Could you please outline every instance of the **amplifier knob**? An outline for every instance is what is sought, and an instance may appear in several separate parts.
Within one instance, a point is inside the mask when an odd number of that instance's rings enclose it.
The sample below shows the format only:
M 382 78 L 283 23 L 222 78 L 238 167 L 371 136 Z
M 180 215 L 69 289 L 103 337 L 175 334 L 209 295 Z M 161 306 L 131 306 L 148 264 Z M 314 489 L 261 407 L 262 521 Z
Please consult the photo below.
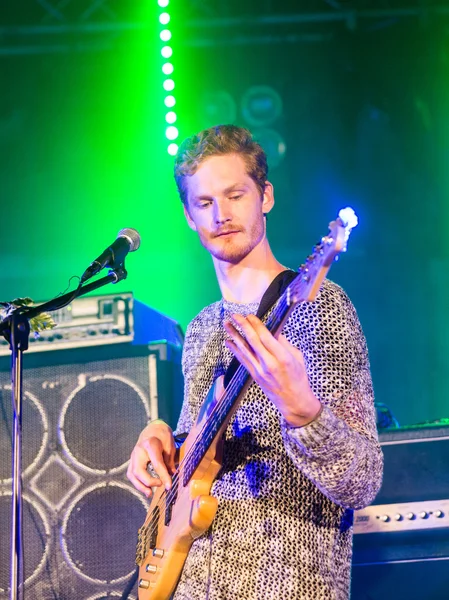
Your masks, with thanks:
M 382 515 L 380 518 L 381 521 L 384 522 L 388 522 L 390 521 L 390 517 L 387 515 Z
M 429 517 L 429 513 L 426 511 L 422 511 L 417 515 L 422 519 L 427 519 Z
M 410 512 L 405 515 L 406 520 L 407 519 L 409 520 L 413 520 L 417 517 L 416 516 L 414 513 Z
M 438 510 L 434 511 L 434 513 L 435 517 L 439 518 L 443 518 L 444 516 L 444 515 L 443 511 L 439 510 Z
M 394 515 L 394 520 L 397 521 L 401 521 L 403 520 L 403 516 L 400 514 L 398 513 Z

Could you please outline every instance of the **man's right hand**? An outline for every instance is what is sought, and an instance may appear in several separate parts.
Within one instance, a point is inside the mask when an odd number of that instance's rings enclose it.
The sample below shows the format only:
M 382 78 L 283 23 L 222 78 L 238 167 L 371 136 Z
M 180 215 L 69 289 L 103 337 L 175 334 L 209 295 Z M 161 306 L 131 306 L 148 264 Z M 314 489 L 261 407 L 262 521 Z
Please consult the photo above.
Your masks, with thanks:
M 170 489 L 172 480 L 171 476 L 175 471 L 175 453 L 176 451 L 172 429 L 162 420 L 155 420 L 147 425 L 141 433 L 135 446 L 131 454 L 130 461 L 127 471 L 127 476 L 136 489 L 144 493 L 147 497 L 151 497 L 152 493 L 151 487 L 164 485 L 165 489 Z M 153 477 L 146 469 L 151 462 L 152 468 L 159 477 Z

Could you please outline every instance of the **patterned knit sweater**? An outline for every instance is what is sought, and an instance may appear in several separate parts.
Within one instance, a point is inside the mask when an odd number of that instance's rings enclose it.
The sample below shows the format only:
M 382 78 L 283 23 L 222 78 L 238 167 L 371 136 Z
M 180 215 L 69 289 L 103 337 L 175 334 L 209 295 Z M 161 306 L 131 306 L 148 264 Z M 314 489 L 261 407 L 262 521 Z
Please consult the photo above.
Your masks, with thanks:
M 218 512 L 210 529 L 192 544 L 173 600 L 343 600 L 349 598 L 353 510 L 368 505 L 374 498 L 380 486 L 382 475 L 382 456 L 377 437 L 372 387 L 366 344 L 355 309 L 342 289 L 326 279 L 315 302 L 296 305 L 282 332 L 303 353 L 311 387 L 324 406 L 320 415 L 313 423 L 301 428 L 290 427 L 256 383 L 252 382 L 226 432 L 223 453 L 223 466 L 211 490 L 219 501 Z M 232 313 L 256 314 L 258 304 L 237 304 L 222 300 L 203 309 L 187 328 L 183 357 L 183 370 L 185 378 L 185 398 L 176 432 L 188 432 L 195 421 L 202 403 L 215 379 L 224 373 L 232 357 L 224 345 L 225 333 L 222 322 Z

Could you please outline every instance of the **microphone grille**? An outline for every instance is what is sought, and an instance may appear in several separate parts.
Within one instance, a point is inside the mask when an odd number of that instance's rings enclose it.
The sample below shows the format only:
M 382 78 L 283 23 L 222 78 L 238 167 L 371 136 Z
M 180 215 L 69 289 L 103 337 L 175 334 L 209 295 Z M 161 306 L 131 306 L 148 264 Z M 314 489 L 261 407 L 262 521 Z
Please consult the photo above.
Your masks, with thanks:
M 136 250 L 140 247 L 140 243 L 141 239 L 138 231 L 132 228 L 125 228 L 120 230 L 117 237 L 126 237 L 130 242 L 130 253 Z

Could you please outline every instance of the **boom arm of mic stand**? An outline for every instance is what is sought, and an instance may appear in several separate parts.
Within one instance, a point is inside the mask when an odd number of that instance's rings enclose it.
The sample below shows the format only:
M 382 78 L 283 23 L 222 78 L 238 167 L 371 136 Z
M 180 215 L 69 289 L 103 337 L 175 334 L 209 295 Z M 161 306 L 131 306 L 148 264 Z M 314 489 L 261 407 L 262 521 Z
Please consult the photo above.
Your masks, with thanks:
M 123 265 L 116 269 L 109 271 L 108 275 L 88 284 L 82 286 L 74 293 L 70 292 L 39 305 L 30 307 L 21 307 L 17 310 L 28 320 L 38 315 L 43 312 L 51 312 L 62 308 L 68 304 L 76 298 L 81 296 L 110 283 L 117 283 L 127 277 L 127 272 Z M 12 315 L 0 323 L 0 335 L 4 335 L 10 328 Z
M 58 297 L 38 306 L 33 307 L 25 311 L 25 315 L 28 319 L 36 316 L 42 312 L 58 310 L 68 304 L 74 299 L 110 283 L 115 283 L 126 278 L 127 273 L 123 266 L 122 268 L 109 271 L 108 275 L 100 279 L 85 285 L 81 286 L 74 297 L 72 297 L 73 292 L 66 293 L 62 296 Z

